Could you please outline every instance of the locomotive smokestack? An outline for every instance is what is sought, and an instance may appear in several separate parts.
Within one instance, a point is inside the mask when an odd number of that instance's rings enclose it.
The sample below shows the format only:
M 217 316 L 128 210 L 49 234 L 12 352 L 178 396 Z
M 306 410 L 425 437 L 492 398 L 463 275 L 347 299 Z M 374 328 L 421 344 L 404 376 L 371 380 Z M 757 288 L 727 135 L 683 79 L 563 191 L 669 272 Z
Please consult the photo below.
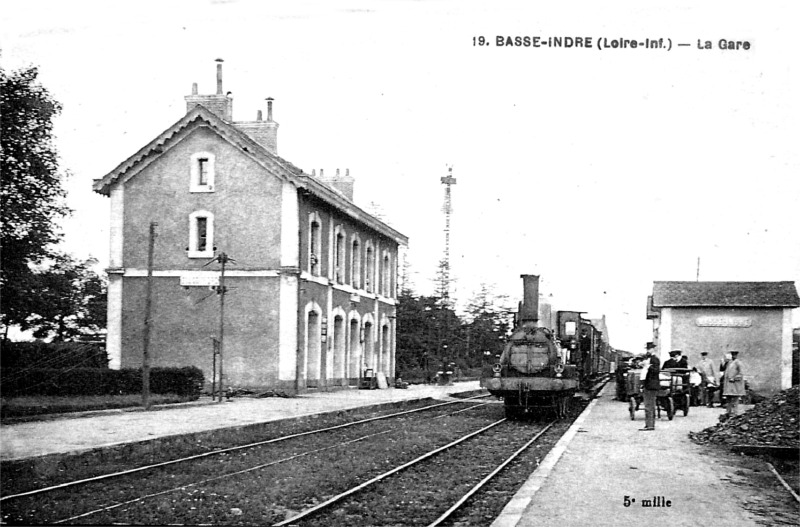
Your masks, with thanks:
M 523 282 L 523 301 L 520 308 L 519 319 L 521 325 L 531 325 L 536 326 L 538 322 L 539 277 L 540 275 L 521 275 Z

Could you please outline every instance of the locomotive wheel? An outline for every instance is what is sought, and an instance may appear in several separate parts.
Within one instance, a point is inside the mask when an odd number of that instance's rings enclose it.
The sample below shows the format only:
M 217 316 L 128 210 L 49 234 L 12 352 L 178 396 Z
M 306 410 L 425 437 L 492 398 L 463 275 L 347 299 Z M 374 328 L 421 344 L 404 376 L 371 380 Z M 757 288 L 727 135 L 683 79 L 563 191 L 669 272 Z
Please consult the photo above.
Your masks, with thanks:
M 683 416 L 687 416 L 689 412 L 690 402 L 690 396 L 686 393 L 684 403 L 685 405 L 683 409 Z
M 637 408 L 636 400 L 634 396 L 631 396 L 629 400 L 629 408 L 630 418 L 631 420 L 635 420 L 635 416 L 636 406 Z
M 672 397 L 667 397 L 666 401 L 667 409 L 667 415 L 669 420 L 673 420 L 675 413 L 675 405 L 674 401 Z

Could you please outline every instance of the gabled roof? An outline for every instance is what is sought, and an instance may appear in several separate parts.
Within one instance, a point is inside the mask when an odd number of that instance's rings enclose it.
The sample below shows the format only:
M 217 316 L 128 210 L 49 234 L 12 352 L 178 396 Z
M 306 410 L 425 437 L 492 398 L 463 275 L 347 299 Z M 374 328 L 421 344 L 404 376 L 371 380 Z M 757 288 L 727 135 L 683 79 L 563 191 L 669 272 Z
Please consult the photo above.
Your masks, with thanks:
M 408 244 L 407 237 L 361 209 L 336 190 L 307 174 L 291 163 L 270 152 L 232 124 L 225 121 L 201 105 L 197 105 L 161 134 L 102 178 L 94 181 L 93 190 L 108 197 L 113 184 L 132 176 L 151 161 L 171 148 L 177 142 L 177 138 L 201 126 L 208 127 L 274 175 L 292 182 L 295 186 L 308 192 L 333 206 L 357 221 L 394 240 L 399 244 Z
M 661 281 L 654 282 L 652 306 L 656 308 L 669 307 L 800 307 L 800 300 L 794 282 L 683 282 Z

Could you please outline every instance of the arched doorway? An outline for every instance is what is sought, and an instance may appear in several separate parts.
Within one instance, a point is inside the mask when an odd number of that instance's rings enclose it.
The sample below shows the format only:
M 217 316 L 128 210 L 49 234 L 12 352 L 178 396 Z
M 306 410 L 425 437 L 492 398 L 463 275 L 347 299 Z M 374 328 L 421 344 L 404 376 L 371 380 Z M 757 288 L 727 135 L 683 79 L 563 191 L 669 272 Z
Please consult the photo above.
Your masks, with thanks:
M 331 376 L 335 385 L 347 385 L 346 378 L 345 335 L 345 328 L 344 317 L 340 315 L 334 316 L 333 333 L 333 370 Z
M 374 351 L 374 347 L 373 324 L 370 322 L 364 322 L 364 368 L 376 370 L 376 363 Z
M 390 332 L 388 323 L 381 326 L 381 334 L 380 367 L 382 372 L 389 378 L 391 373 L 389 365 L 390 363 Z
M 307 316 L 306 335 L 306 355 L 307 359 L 306 368 L 306 387 L 319 387 L 322 370 L 322 360 L 320 332 L 320 317 L 318 312 L 314 311 L 309 311 Z
M 349 336 L 349 358 L 348 377 L 350 380 L 351 384 L 356 384 L 361 374 L 359 370 L 359 366 L 361 363 L 361 358 L 360 333 L 359 322 L 357 318 L 352 318 L 350 321 Z

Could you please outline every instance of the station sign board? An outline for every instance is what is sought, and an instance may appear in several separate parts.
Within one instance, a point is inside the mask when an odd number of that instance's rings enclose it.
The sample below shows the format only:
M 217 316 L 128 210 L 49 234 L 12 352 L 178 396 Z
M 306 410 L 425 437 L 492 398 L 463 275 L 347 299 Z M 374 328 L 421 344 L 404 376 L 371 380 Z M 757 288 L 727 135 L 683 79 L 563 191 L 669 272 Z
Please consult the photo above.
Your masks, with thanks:
M 752 323 L 751 319 L 747 317 L 723 316 L 704 316 L 696 318 L 696 325 L 703 327 L 750 327 Z

